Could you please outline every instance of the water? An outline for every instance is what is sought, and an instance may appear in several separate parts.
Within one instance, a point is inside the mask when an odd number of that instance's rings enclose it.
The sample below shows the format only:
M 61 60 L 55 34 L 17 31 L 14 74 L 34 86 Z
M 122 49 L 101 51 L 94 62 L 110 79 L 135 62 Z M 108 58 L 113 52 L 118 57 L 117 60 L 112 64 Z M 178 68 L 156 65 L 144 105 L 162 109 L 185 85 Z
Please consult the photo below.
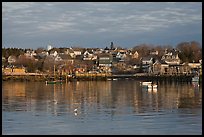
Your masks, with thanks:
M 131 80 L 120 80 L 116 81 L 90 81 L 70 82 L 66 84 L 58 85 L 45 85 L 45 83 L 39 82 L 2 82 L 2 134 L 27 134 L 32 135 L 51 134 L 98 135 L 113 135 L 115 134 L 120 135 L 137 134 L 135 135 L 152 134 L 160 134 L 169 135 L 174 134 L 178 135 L 183 134 L 187 135 L 202 134 L 202 85 L 196 86 L 191 83 L 158 83 L 158 87 L 157 91 L 149 91 L 141 87 L 139 81 Z M 73 111 L 77 108 L 77 112 Z

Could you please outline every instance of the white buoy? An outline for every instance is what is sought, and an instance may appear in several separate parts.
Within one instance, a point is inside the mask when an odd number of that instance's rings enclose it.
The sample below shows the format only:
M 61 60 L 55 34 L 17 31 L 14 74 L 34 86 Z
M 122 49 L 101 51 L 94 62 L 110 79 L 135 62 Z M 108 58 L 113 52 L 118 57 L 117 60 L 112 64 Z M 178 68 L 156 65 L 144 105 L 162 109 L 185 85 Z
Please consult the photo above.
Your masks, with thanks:
M 53 100 L 54 104 L 57 104 L 58 103 L 57 100 Z
M 74 109 L 74 113 L 76 117 L 77 114 L 77 109 Z

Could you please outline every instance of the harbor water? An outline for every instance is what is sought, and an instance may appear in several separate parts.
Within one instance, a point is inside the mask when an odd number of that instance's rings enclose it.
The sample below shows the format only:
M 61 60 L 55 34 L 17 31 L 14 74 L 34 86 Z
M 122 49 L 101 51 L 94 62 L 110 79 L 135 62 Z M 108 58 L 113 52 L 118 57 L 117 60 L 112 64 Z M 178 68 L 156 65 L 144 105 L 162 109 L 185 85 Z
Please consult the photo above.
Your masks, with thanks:
M 95 135 L 171 135 L 202 135 L 202 84 L 188 82 L 157 83 L 157 89 L 153 90 L 148 90 L 141 85 L 141 81 L 125 79 L 124 80 L 102 81 L 78 81 L 59 84 L 46 84 L 43 82 L 21 82 L 3 81 L 2 86 L 2 135 L 8 135 L 12 134 L 19 135 Z

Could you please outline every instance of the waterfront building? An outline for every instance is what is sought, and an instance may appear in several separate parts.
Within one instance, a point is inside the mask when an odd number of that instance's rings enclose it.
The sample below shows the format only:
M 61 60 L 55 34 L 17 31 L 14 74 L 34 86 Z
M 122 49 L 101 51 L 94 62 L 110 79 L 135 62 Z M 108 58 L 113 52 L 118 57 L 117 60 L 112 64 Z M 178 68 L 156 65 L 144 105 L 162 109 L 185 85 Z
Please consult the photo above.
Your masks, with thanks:
M 179 65 L 181 61 L 179 57 L 178 56 L 178 51 L 173 49 L 173 50 L 170 51 L 166 50 L 165 49 L 165 54 L 162 56 L 161 60 L 165 61 L 167 64 L 175 65 Z

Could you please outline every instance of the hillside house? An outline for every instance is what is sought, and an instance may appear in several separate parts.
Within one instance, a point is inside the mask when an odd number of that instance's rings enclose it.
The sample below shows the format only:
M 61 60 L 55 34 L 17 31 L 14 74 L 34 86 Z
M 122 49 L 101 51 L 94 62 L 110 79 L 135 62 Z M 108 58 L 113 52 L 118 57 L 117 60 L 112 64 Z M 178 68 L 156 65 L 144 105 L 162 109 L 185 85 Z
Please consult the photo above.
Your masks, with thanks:
M 139 57 L 139 53 L 136 51 L 131 54 L 133 59 L 137 59 Z
M 50 51 L 50 55 L 56 57 L 58 54 L 58 52 L 53 50 L 54 51 Z
M 71 58 L 75 58 L 76 56 L 73 50 L 73 49 L 68 48 L 65 52 L 65 54 L 67 54 L 71 56 Z
M 10 55 L 8 58 L 8 63 L 10 64 L 15 63 L 17 59 L 16 56 Z
M 156 50 L 152 50 L 151 52 L 150 50 L 150 55 L 158 55 L 159 52 Z
M 109 54 L 107 54 L 103 53 L 105 54 L 100 54 L 98 57 L 98 66 L 102 66 L 111 67 L 112 65 L 112 56 Z
M 25 58 L 35 58 L 33 57 L 37 55 L 34 50 L 27 50 L 26 53 L 23 54 L 27 57 Z
M 74 59 L 68 54 L 61 54 L 58 56 L 62 59 L 60 60 L 64 62 L 64 64 L 73 64 L 74 63 Z
M 80 56 L 82 53 L 82 49 L 80 48 L 74 47 L 69 48 L 72 49 L 73 53 L 74 51 L 75 56 Z
M 165 61 L 167 64 L 172 65 L 179 65 L 181 61 L 179 57 L 178 56 L 178 51 L 177 51 L 173 49 L 174 50 L 169 51 L 167 50 L 166 49 L 164 54 L 161 59 L 161 60 Z
M 83 60 L 97 60 L 97 54 L 96 56 L 92 50 L 86 50 L 83 54 Z
M 165 62 L 161 60 L 156 60 L 153 64 L 153 74 L 158 74 L 156 75 L 161 74 L 167 74 L 168 72 L 169 65 Z
M 154 58 L 152 56 L 149 56 L 141 58 L 142 64 L 142 68 L 143 72 L 150 73 L 152 73 L 152 66 L 154 62 Z

